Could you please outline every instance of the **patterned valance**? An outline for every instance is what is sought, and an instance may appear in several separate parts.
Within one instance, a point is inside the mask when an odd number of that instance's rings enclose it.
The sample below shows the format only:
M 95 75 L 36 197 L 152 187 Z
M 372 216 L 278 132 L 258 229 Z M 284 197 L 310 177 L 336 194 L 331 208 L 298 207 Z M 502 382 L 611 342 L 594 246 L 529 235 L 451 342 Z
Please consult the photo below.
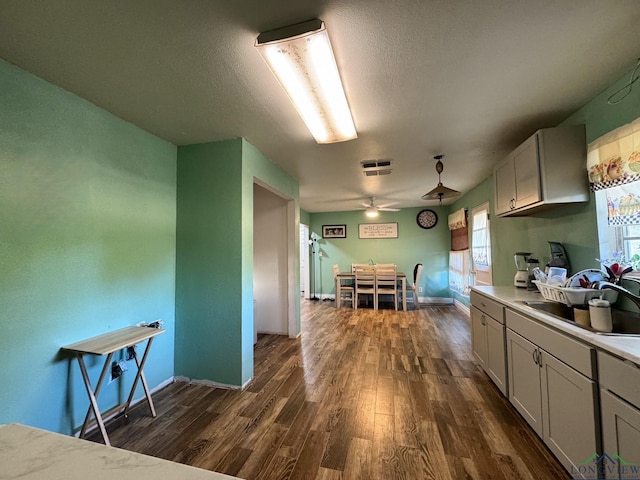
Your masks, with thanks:
M 448 216 L 448 225 L 450 230 L 454 230 L 466 227 L 467 223 L 466 222 L 466 212 L 464 208 L 456 211 Z
M 587 168 L 592 191 L 611 188 L 640 180 L 640 118 L 633 122 L 618 128 L 600 137 L 588 146 Z

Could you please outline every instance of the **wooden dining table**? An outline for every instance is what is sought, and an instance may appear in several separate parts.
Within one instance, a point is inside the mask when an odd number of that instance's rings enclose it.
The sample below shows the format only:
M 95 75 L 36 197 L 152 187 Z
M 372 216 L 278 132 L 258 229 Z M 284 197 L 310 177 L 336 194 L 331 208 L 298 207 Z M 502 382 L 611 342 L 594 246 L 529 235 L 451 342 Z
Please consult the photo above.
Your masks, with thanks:
M 343 283 L 341 282 L 350 280 L 355 281 L 355 272 L 341 272 L 336 275 L 336 305 L 340 306 L 341 290 Z M 402 272 L 397 272 L 396 274 L 397 280 L 401 283 L 402 301 L 402 307 L 405 312 L 407 310 L 406 295 L 406 274 Z M 354 302 L 357 301 L 354 297 Z

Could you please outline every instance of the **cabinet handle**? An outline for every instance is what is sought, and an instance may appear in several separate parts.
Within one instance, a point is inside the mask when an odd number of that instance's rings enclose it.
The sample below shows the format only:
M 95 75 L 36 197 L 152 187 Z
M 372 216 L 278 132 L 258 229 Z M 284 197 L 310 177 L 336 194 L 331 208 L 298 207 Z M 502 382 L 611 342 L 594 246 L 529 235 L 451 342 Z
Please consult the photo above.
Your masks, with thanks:
M 481 324 L 484 326 L 486 326 L 486 319 L 484 314 L 482 315 L 481 316 Z
M 534 363 L 538 364 L 537 353 L 537 349 L 534 349 L 532 353 L 532 355 Z
M 515 198 L 513 199 L 511 199 L 510 204 L 510 209 L 515 209 Z
M 542 353 L 539 348 L 538 351 L 538 362 L 537 362 L 539 367 L 542 368 Z

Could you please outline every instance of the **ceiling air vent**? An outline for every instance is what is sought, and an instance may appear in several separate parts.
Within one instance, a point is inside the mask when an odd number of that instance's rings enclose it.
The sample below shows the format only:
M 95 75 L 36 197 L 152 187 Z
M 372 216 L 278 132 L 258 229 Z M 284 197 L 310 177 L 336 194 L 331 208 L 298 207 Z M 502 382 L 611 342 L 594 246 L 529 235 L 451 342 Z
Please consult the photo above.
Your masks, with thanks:
M 361 162 L 363 170 L 364 175 L 368 177 L 375 176 L 388 175 L 392 173 L 391 166 L 391 159 L 382 159 L 380 160 L 366 160 Z

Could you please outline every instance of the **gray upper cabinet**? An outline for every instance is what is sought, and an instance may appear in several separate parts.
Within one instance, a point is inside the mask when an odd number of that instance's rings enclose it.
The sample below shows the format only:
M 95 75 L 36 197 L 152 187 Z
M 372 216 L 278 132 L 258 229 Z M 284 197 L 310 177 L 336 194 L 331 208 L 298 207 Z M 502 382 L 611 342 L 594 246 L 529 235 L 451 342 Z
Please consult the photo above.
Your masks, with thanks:
M 522 144 L 508 155 L 506 159 L 494 167 L 495 212 L 500 216 L 516 216 L 527 215 L 562 204 L 589 201 L 588 182 L 586 168 L 586 141 L 584 125 L 542 129 L 536 132 Z

